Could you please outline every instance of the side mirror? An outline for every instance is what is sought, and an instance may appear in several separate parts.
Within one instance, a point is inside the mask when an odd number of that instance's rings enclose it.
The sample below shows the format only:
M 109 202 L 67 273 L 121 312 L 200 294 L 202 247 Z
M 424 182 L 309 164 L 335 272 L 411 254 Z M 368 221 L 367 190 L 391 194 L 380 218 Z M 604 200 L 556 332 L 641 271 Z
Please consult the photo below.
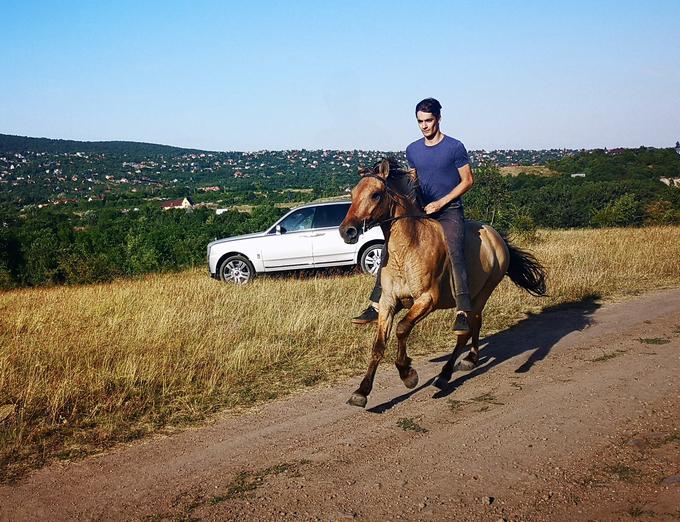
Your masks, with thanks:
M 284 228 L 280 225 L 276 225 L 276 226 L 275 230 L 277 235 L 280 235 L 285 233 L 286 232 L 285 228 Z

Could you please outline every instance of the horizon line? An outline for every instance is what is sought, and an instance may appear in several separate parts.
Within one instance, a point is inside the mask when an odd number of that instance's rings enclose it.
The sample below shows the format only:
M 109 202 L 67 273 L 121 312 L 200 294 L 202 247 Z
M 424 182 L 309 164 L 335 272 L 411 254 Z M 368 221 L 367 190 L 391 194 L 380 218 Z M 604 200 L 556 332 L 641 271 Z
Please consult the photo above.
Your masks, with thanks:
M 206 149 L 195 147 L 147 141 L 138 141 L 130 139 L 89 139 L 57 138 L 45 136 L 32 136 L 17 134 L 0 133 L 0 135 L 37 140 L 42 139 L 54 141 L 66 141 L 90 144 L 109 143 L 126 143 L 159 146 L 208 153 L 244 153 L 267 152 L 302 151 L 356 151 L 369 152 L 374 151 L 379 152 L 402 153 L 404 149 L 395 150 L 370 148 L 309 148 L 305 147 L 295 148 L 276 148 L 246 149 L 240 150 L 234 149 L 230 150 L 226 149 L 222 150 Z M 675 148 L 678 140 L 674 143 L 667 146 L 647 145 L 642 144 L 635 146 L 619 146 L 567 147 L 568 146 L 541 148 L 495 148 L 491 149 L 481 148 L 469 148 L 470 152 L 517 151 L 561 150 L 576 151 L 605 150 L 627 149 L 652 148 L 662 149 L 667 148 L 671 149 Z

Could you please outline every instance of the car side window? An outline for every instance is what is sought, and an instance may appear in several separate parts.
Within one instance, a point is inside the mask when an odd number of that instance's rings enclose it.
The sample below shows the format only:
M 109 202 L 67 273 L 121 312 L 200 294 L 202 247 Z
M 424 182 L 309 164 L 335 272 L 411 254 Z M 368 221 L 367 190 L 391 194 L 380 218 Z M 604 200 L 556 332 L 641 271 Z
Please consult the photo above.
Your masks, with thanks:
M 350 206 L 346 204 L 340 204 L 338 205 L 326 205 L 317 207 L 314 222 L 313 228 L 337 227 L 341 224 L 345 217 Z
M 309 207 L 300 209 L 292 213 L 279 223 L 283 232 L 290 232 L 311 229 L 314 217 L 315 209 L 314 207 Z

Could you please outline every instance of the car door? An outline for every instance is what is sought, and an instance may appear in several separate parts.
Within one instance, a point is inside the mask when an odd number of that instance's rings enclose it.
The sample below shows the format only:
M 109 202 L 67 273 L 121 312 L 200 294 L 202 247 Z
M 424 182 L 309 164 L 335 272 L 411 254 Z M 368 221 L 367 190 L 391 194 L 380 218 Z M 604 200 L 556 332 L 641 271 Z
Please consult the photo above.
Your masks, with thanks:
M 353 264 L 357 245 L 346 244 L 339 233 L 339 226 L 344 219 L 350 206 L 350 202 L 334 204 L 322 205 L 317 207 L 314 219 L 312 234 L 314 265 L 320 267 L 342 264 Z
M 269 232 L 261 241 L 261 255 L 265 270 L 308 268 L 313 265 L 313 250 L 311 234 L 315 211 L 315 207 L 303 207 L 288 214 L 273 228 Z

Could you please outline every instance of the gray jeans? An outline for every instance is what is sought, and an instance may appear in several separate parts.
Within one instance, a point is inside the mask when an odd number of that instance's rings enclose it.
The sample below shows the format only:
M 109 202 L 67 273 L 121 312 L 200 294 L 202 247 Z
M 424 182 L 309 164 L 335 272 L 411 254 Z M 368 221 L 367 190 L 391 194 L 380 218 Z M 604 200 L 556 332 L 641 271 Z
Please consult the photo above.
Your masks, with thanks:
M 446 207 L 437 213 L 432 215 L 442 226 L 446 239 L 451 259 L 455 290 L 455 297 L 458 310 L 470 311 L 472 307 L 468 286 L 468 281 L 465 263 L 464 250 L 464 216 L 463 209 L 461 205 Z M 379 302 L 382 291 L 380 282 L 381 276 L 381 269 L 378 269 L 376 283 L 370 297 L 370 301 Z M 381 262 L 381 268 L 386 258 L 387 248 L 383 248 Z

